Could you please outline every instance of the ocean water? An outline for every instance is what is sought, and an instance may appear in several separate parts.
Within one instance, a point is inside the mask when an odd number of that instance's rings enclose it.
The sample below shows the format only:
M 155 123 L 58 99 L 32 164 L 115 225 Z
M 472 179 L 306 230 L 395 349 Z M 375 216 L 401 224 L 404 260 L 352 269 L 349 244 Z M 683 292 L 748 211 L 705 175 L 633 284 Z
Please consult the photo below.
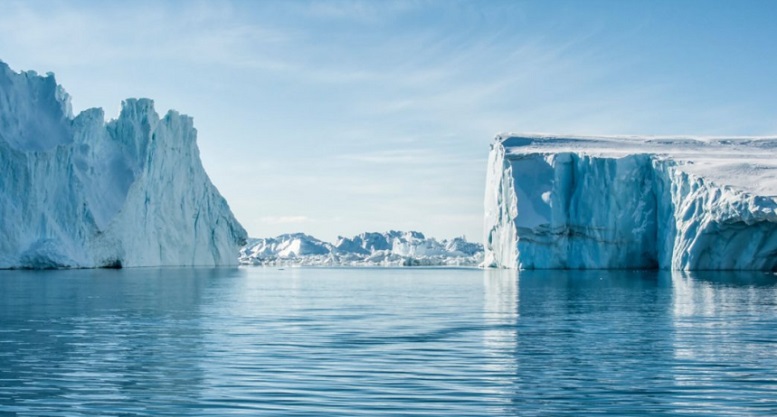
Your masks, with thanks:
M 488 271 L 473 269 L 235 269 L 150 269 L 0 272 L 0 416 L 217 416 L 240 415 L 297 416 L 439 416 L 688 415 L 777 415 L 777 276 L 770 274 L 546 271 L 542 272 Z

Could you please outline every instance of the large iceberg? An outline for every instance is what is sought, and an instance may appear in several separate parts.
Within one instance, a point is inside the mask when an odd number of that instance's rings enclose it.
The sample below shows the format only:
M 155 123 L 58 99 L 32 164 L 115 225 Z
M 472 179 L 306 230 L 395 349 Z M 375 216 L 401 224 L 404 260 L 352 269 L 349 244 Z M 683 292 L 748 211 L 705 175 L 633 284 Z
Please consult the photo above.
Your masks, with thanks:
M 530 269 L 581 269 L 654 268 L 684 270 L 776 270 L 777 263 L 777 138 L 734 138 L 730 139 L 617 137 L 561 137 L 507 134 L 498 136 L 492 146 L 489 158 L 485 199 L 485 266 Z
M 170 110 L 161 120 L 149 99 L 129 99 L 123 102 L 119 118 L 105 123 L 103 109 L 89 109 L 73 117 L 67 93 L 56 83 L 54 75 L 40 76 L 33 71 L 17 73 L 0 61 L 0 232 L 0 268 L 43 268 L 237 264 L 236 256 L 247 234 L 233 216 L 225 200 L 210 181 L 202 166 L 196 142 L 196 132 L 189 117 Z
M 362 233 L 351 238 L 341 237 L 333 244 L 302 233 L 286 234 L 273 238 L 249 239 L 248 243 L 240 251 L 240 263 L 247 265 L 276 266 L 476 266 L 483 262 L 483 246 L 477 243 L 468 242 L 462 237 L 439 241 L 433 238 L 428 238 L 420 232 L 389 231 L 384 233 Z

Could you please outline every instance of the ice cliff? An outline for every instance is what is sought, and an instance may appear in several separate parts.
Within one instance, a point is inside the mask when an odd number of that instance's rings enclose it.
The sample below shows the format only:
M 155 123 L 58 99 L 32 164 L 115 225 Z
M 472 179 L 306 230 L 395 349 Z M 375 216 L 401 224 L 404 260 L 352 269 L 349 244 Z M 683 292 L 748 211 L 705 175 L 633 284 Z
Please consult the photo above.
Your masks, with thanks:
M 106 123 L 102 109 L 89 109 L 73 117 L 68 96 L 51 75 L 39 76 L 34 71 L 17 73 L 0 61 L 0 245 L 0 268 L 38 268 L 237 264 L 236 256 L 247 235 L 203 169 L 196 143 L 196 133 L 190 117 L 170 111 L 161 120 L 149 99 L 129 99 L 123 102 L 119 118 Z
M 489 158 L 485 199 L 485 266 L 528 269 L 585 268 L 654 268 L 684 270 L 777 270 L 777 139 L 759 138 L 705 139 L 701 138 L 587 137 L 568 137 L 500 135 L 492 146 Z
M 283 235 L 273 238 L 249 239 L 247 244 L 240 252 L 240 262 L 247 265 L 280 266 L 476 266 L 483 261 L 483 248 L 480 244 L 468 242 L 462 237 L 439 241 L 433 238 L 428 238 L 419 232 L 390 231 L 383 233 L 363 233 L 350 238 L 340 237 L 334 244 L 322 241 L 311 236 L 300 233 Z

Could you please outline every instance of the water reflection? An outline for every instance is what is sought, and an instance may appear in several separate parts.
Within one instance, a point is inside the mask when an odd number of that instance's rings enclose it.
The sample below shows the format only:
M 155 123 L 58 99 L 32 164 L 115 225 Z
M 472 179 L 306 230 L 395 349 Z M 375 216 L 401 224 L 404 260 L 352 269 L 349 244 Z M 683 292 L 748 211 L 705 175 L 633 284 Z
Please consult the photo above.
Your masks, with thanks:
M 512 369 L 512 412 L 519 413 L 537 409 L 548 415 L 578 415 L 582 413 L 678 415 L 693 409 L 707 415 L 769 414 L 776 409 L 777 379 L 773 374 L 777 360 L 777 280 L 773 274 L 753 273 L 699 273 L 632 271 L 524 271 L 517 273 L 500 272 L 498 277 L 485 278 L 486 297 L 484 318 L 489 322 L 514 323 L 515 330 L 500 329 L 485 333 L 487 356 L 495 358 L 512 344 L 512 364 L 499 363 L 505 369 Z M 514 314 L 502 315 L 508 305 L 516 309 Z M 504 335 L 514 334 L 513 342 L 505 342 Z
M 516 325 L 518 318 L 518 285 L 515 271 L 505 270 L 485 270 L 483 276 L 484 297 L 483 308 L 483 355 L 484 359 L 482 375 L 489 378 L 489 388 L 488 393 L 501 407 L 490 409 L 490 415 L 499 414 L 510 408 L 510 400 L 513 388 L 513 381 L 516 370 L 515 351 L 515 342 L 517 335 Z
M 518 317 L 518 285 L 515 271 L 499 269 L 500 270 L 490 269 L 484 271 L 484 310 L 483 314 L 484 322 L 484 344 L 488 353 L 500 357 L 506 350 L 511 355 L 514 348 L 516 333 L 516 325 Z
M 678 317 L 723 315 L 729 313 L 734 309 L 738 311 L 745 311 L 752 314 L 757 314 L 764 305 L 774 305 L 777 301 L 777 293 L 775 289 L 777 285 L 777 277 L 773 273 L 742 271 L 699 271 L 689 272 L 677 271 L 672 273 L 672 285 L 675 296 L 673 302 L 674 315 Z
M 0 414 L 41 415 L 385 415 L 690 415 L 777 415 L 777 276 L 760 274 L 702 273 L 689 274 L 624 271 L 489 271 L 454 269 L 309 269 L 287 270 L 251 268 L 231 270 L 163 269 L 108 271 L 0 272 Z
M 202 269 L 126 269 L 117 271 L 88 271 L 3 272 L 0 276 L 0 330 L 0 396 L 4 411 L 28 411 L 33 408 L 40 415 L 103 415 L 112 413 L 117 404 L 122 404 L 125 413 L 153 413 L 171 402 L 190 403 L 199 395 L 204 380 L 200 364 L 202 353 L 202 331 L 199 324 L 201 304 L 206 301 L 208 287 L 226 272 Z
M 708 272 L 676 272 L 672 274 L 673 296 L 672 304 L 673 318 L 673 358 L 671 372 L 675 381 L 675 390 L 683 395 L 677 395 L 674 403 L 677 409 L 684 409 L 697 404 L 699 397 L 708 398 L 704 406 L 711 414 L 750 414 L 765 410 L 774 410 L 777 381 L 774 370 L 777 365 L 777 316 L 777 279 L 772 273 L 752 272 Z
M 661 369 L 671 354 L 671 341 L 651 329 L 669 327 L 672 318 L 668 312 L 657 307 L 670 299 L 661 289 L 670 288 L 669 283 L 650 272 L 564 271 L 523 271 L 518 274 L 519 285 L 518 320 L 515 348 L 516 368 L 513 402 L 516 410 L 539 409 L 550 414 L 576 414 L 602 409 L 618 410 L 624 415 L 637 408 L 660 414 L 664 408 L 659 393 L 670 379 Z

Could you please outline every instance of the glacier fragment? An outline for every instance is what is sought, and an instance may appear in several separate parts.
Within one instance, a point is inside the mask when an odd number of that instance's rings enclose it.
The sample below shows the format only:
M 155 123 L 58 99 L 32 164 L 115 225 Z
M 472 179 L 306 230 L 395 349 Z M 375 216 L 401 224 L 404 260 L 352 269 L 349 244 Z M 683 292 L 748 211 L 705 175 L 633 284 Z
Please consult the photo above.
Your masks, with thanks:
M 595 137 L 563 137 L 505 134 L 497 137 L 489 156 L 485 200 L 485 266 L 526 269 L 607 269 L 654 268 L 684 270 L 777 270 L 777 143 L 777 139 L 759 138 L 708 139 L 700 138 Z
M 351 238 L 339 237 L 336 243 L 332 244 L 301 233 L 287 234 L 272 238 L 250 239 L 240 251 L 240 263 L 246 265 L 277 266 L 476 266 L 483 262 L 483 248 L 480 244 L 468 242 L 462 237 L 439 241 L 433 238 L 428 238 L 420 232 L 389 231 L 384 233 L 362 233 Z
M 205 172 L 200 161 L 192 119 L 172 110 L 160 119 L 149 99 L 129 99 L 123 102 L 119 118 L 106 123 L 102 109 L 88 109 L 73 117 L 68 94 L 56 82 L 53 75 L 41 76 L 32 71 L 17 73 L 0 61 L 0 228 L 0 268 L 62 268 L 237 264 L 236 256 L 247 235 Z

